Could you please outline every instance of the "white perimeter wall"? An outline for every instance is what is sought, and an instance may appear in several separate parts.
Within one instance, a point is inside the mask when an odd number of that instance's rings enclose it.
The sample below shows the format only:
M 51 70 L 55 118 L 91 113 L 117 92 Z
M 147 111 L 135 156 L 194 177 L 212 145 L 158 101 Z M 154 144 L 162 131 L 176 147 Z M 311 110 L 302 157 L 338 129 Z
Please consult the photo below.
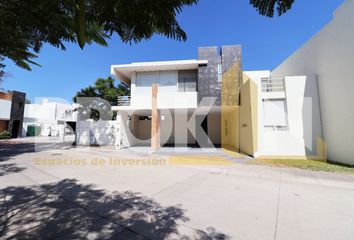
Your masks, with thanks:
M 324 138 L 328 145 L 328 156 L 329 160 L 352 164 L 354 164 L 354 73 L 354 0 L 347 0 L 343 5 L 338 8 L 334 14 L 333 20 L 303 46 L 272 72 L 272 77 L 280 77 L 290 75 L 315 75 L 317 78 L 319 93 L 323 131 Z
M 119 123 L 116 121 L 97 121 L 89 120 L 87 121 L 78 121 L 76 129 L 76 141 L 77 145 L 88 146 L 91 144 L 96 145 L 104 146 L 105 145 L 114 145 L 116 137 L 116 128 L 119 128 Z

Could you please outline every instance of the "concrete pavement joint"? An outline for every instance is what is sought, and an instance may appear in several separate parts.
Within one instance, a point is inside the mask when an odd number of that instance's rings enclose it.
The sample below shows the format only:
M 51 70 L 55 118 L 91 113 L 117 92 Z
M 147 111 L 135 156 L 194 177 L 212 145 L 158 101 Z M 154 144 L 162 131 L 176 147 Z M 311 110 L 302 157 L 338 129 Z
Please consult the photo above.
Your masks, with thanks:
M 203 172 L 199 172 L 194 174 L 193 175 L 183 179 L 165 188 L 164 188 L 161 190 L 151 195 L 154 196 L 155 196 L 167 190 L 167 189 L 171 189 L 170 188 L 175 186 L 183 182 L 196 176 L 202 173 Z
M 274 239 L 275 240 L 276 240 L 277 236 L 278 221 L 279 217 L 280 200 L 281 185 L 282 181 L 282 172 L 280 168 L 279 184 L 278 189 L 277 205 L 276 216 L 275 228 Z

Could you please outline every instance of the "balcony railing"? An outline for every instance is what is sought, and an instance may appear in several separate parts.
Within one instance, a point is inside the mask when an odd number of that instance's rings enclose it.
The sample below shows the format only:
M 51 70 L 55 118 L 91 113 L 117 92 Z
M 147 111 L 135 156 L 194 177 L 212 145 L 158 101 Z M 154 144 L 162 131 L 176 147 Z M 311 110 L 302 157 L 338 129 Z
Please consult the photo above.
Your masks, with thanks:
M 131 97 L 129 96 L 118 96 L 118 106 L 130 106 L 131 101 Z
M 265 78 L 261 80 L 262 90 L 262 92 L 284 92 L 285 90 L 285 83 L 283 78 Z

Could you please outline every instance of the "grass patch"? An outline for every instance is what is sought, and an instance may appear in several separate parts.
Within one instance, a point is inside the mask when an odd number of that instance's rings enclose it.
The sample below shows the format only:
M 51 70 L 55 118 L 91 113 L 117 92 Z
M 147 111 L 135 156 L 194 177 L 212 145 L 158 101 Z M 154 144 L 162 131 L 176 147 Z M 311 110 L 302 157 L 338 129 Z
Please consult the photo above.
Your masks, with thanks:
M 255 160 L 251 160 L 247 163 L 251 164 L 264 165 L 280 167 L 286 167 L 304 169 L 315 171 L 333 172 L 340 173 L 349 173 L 354 174 L 354 167 L 344 166 L 326 162 L 327 161 L 314 160 L 310 160 L 290 159 L 253 159 Z

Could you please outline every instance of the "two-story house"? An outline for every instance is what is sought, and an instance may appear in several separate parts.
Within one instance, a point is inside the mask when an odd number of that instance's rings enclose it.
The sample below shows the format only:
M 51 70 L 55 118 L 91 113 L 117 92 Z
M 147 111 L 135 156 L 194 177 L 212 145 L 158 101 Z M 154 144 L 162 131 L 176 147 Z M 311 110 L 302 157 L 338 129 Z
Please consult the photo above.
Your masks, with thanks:
M 125 139 L 128 146 L 147 144 L 151 144 L 155 136 L 159 138 L 158 146 L 185 146 L 189 145 L 209 147 L 222 145 L 221 129 L 222 75 L 234 66 L 238 66 L 235 71 L 234 88 L 238 88 L 241 72 L 241 46 L 227 46 L 220 49 L 214 47 L 198 48 L 199 60 L 189 60 L 135 63 L 123 65 L 114 65 L 110 68 L 112 74 L 131 88 L 131 97 L 120 97 L 118 106 L 114 107 L 120 116 L 126 116 L 128 122 Z M 154 109 L 156 109 L 158 117 L 154 117 Z M 155 90 L 156 97 L 154 102 L 154 86 L 157 86 Z
M 21 131 L 23 123 L 24 109 L 26 98 L 26 94 L 21 92 L 15 91 L 5 91 L 0 89 L 0 132 L 7 131 L 9 132 L 12 138 L 22 137 L 22 131 Z
M 118 112 L 120 128 L 117 144 L 124 146 L 150 145 L 154 151 L 163 146 L 176 146 L 223 147 L 254 156 L 263 156 L 304 157 L 308 156 L 322 158 L 325 150 L 323 146 L 316 79 L 312 76 L 283 76 L 272 79 L 270 71 L 242 71 L 242 55 L 240 46 L 224 46 L 220 47 L 203 47 L 198 49 L 198 59 L 160 62 L 143 62 L 111 66 L 111 74 L 130 87 L 131 92 L 130 96 L 119 97 L 119 106 L 114 106 L 113 110 Z

